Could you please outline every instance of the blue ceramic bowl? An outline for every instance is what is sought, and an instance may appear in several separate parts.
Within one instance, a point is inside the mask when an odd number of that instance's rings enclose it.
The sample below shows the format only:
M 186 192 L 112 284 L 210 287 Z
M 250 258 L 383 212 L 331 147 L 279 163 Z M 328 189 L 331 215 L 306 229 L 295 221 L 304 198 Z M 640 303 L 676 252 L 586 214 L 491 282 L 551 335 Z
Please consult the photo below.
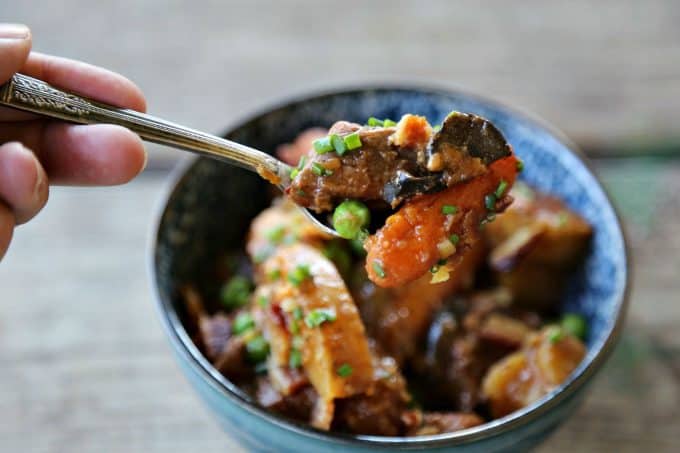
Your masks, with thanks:
M 481 426 L 453 433 L 410 438 L 345 435 L 320 431 L 269 413 L 256 406 L 245 394 L 223 377 L 195 347 L 183 326 L 183 310 L 176 289 L 185 282 L 197 283 L 204 292 L 216 291 L 215 261 L 221 251 L 241 247 L 251 219 L 268 204 L 267 184 L 253 174 L 209 159 L 194 159 L 183 166 L 172 180 L 152 241 L 152 275 L 163 324 L 178 361 L 191 384 L 225 430 L 249 449 L 260 451 L 322 452 L 327 451 L 357 452 L 379 449 L 421 449 L 429 451 L 449 451 L 452 447 L 465 452 L 485 452 L 528 449 L 542 440 L 571 414 L 584 395 L 584 391 L 611 351 L 622 327 L 628 284 L 626 247 L 620 223 L 610 201 L 596 178 L 569 142 L 540 122 L 489 100 L 454 91 L 408 87 L 352 89 L 294 99 L 255 115 L 228 130 L 225 137 L 265 151 L 272 151 L 279 144 L 291 141 L 298 133 L 311 126 L 328 126 L 339 118 L 364 123 L 368 117 L 397 118 L 408 112 L 424 115 L 433 123 L 438 123 L 452 110 L 475 113 L 491 120 L 504 134 L 526 166 L 521 178 L 541 190 L 558 196 L 595 226 L 594 240 L 588 258 L 574 277 L 563 300 L 564 309 L 581 313 L 589 321 L 588 352 L 584 360 L 564 384 L 530 406 Z

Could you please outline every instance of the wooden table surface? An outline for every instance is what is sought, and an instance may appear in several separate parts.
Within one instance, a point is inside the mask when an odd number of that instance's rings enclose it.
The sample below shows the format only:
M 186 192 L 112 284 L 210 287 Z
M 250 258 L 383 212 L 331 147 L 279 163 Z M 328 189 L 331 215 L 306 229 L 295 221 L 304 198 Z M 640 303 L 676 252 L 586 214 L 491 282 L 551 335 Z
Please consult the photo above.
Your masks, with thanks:
M 55 188 L 49 206 L 35 221 L 18 229 L 11 249 L 0 268 L 0 451 L 14 452 L 232 452 L 240 451 L 203 409 L 175 365 L 156 314 L 146 269 L 146 247 L 148 234 L 166 175 L 152 171 L 125 187 L 93 189 Z M 605 451 L 680 451 L 680 309 L 680 233 L 680 160 L 610 159 L 595 162 L 624 215 L 631 236 L 635 273 L 631 307 L 624 338 L 577 414 L 539 450 L 544 452 Z

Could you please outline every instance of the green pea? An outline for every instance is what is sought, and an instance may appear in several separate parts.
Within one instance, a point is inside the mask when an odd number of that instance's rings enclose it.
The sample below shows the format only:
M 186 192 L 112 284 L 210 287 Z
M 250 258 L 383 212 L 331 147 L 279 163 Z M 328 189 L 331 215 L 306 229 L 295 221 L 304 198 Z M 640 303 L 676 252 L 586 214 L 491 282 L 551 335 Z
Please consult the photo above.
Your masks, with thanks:
M 346 200 L 336 207 L 333 215 L 332 222 L 334 228 L 340 236 L 346 239 L 355 239 L 360 235 L 362 230 L 370 223 L 370 213 L 365 204 L 355 200 Z
M 255 323 L 252 315 L 248 312 L 243 312 L 238 315 L 234 320 L 232 326 L 232 331 L 235 335 L 239 335 L 255 327 Z
M 223 304 L 227 309 L 232 309 L 244 306 L 248 303 L 253 286 L 249 279 L 245 277 L 237 275 L 230 279 L 222 288 L 220 292 L 220 297 Z
M 584 318 L 580 315 L 572 313 L 567 313 L 562 316 L 560 324 L 562 328 L 571 334 L 581 339 L 584 339 L 587 333 L 587 324 Z
M 267 357 L 269 353 L 269 345 L 267 341 L 261 335 L 249 340 L 246 344 L 246 348 L 247 356 L 250 361 L 254 363 L 258 363 L 264 361 Z

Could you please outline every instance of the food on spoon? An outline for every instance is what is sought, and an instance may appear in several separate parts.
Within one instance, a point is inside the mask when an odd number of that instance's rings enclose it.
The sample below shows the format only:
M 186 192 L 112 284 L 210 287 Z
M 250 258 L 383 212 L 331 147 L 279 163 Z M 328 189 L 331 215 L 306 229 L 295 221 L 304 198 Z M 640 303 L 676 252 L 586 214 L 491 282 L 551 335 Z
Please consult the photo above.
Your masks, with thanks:
M 399 286 L 416 279 L 437 265 L 443 276 L 434 283 L 445 281 L 470 251 L 480 238 L 480 230 L 510 203 L 511 199 L 507 195 L 507 190 L 514 182 L 517 172 L 517 159 L 512 155 L 491 163 L 488 172 L 467 182 L 452 186 L 439 193 L 424 195 L 408 202 L 398 211 L 387 219 L 386 223 L 375 235 L 368 238 L 365 245 L 367 251 L 366 268 L 370 279 L 380 286 L 387 287 Z
M 433 184 L 439 189 L 470 180 L 487 172 L 490 163 L 512 154 L 512 150 L 501 134 L 491 123 L 475 115 L 453 112 L 444 121 L 439 131 L 435 133 L 424 117 L 408 114 L 403 116 L 398 123 L 373 122 L 367 126 L 341 121 L 334 124 L 326 137 L 316 140 L 299 169 L 294 170 L 287 193 L 297 204 L 319 212 L 332 211 L 338 204 L 347 199 L 358 200 L 371 205 L 390 205 L 393 209 L 405 200 L 393 186 L 398 183 L 401 171 L 415 177 L 431 176 L 434 171 L 440 173 Z M 433 187 L 423 187 L 421 192 L 417 187 L 408 197 L 428 191 Z
M 513 182 L 522 164 L 512 155 L 499 155 L 485 162 L 475 147 L 492 139 L 494 128 L 476 136 L 447 129 L 447 133 L 468 137 L 464 154 L 440 144 L 423 118 L 413 116 L 397 124 L 388 120 L 369 119 L 370 131 L 390 130 L 391 146 L 420 148 L 431 168 L 446 168 L 462 155 L 475 175 L 467 179 L 454 171 L 447 175 L 451 185 L 436 193 L 420 195 L 405 201 L 378 232 L 363 243 L 374 205 L 385 200 L 337 199 L 335 227 L 351 240 L 333 238 L 316 229 L 290 199 L 278 199 L 253 219 L 243 251 L 231 250 L 218 264 L 220 279 L 215 288 L 187 285 L 181 289 L 189 334 L 214 367 L 265 409 L 324 430 L 386 436 L 419 436 L 451 432 L 483 424 L 532 403 L 565 381 L 584 357 L 589 325 L 579 313 L 567 313 L 555 319 L 562 287 L 539 285 L 542 281 L 563 282 L 582 258 L 592 232 L 588 223 L 559 200 Z M 363 131 L 348 123 L 334 126 L 337 138 L 327 135 L 315 145 L 323 156 L 345 157 L 359 149 Z M 480 133 L 480 118 L 452 116 L 450 127 L 468 127 Z M 300 147 L 309 146 L 316 131 L 281 152 L 300 157 Z M 300 174 L 313 162 L 302 162 Z

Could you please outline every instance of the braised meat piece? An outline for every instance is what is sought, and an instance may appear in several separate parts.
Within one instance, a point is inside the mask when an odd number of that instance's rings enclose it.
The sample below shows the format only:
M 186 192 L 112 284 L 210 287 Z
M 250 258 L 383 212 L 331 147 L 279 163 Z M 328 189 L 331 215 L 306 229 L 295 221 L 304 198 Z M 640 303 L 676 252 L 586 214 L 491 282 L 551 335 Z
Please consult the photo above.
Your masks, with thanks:
M 482 386 L 482 395 L 489 403 L 492 415 L 497 418 L 508 414 L 537 400 L 561 384 L 579 364 L 585 355 L 585 347 L 579 339 L 556 327 L 548 326 L 539 333 L 530 335 L 526 340 L 522 349 L 504 358 L 490 368 L 484 379 Z
M 541 194 L 519 182 L 510 193 L 514 200 L 511 206 L 492 223 L 483 230 L 484 238 L 490 249 L 488 261 L 491 268 L 496 272 L 500 284 L 510 289 L 517 303 L 528 308 L 539 309 L 553 309 L 562 293 L 567 279 L 576 265 L 582 261 L 592 235 L 592 229 L 586 221 L 557 198 Z
M 424 117 L 407 114 L 393 127 L 373 127 L 338 121 L 328 132 L 331 139 L 326 148 L 312 149 L 292 181 L 287 193 L 296 203 L 318 212 L 331 211 L 338 202 L 348 198 L 381 205 L 387 204 L 394 208 L 404 200 L 399 190 L 405 175 L 415 177 L 426 177 L 436 173 L 436 178 L 423 178 L 423 188 L 413 187 L 410 196 L 434 190 L 441 190 L 449 186 L 463 182 L 486 173 L 488 164 L 512 153 L 511 149 L 499 131 L 487 121 L 474 115 L 453 112 L 444 121 L 439 132 L 433 134 L 433 129 Z M 347 148 L 345 138 L 351 135 L 357 135 L 355 142 L 357 148 Z M 339 142 L 341 151 L 333 147 L 333 141 Z
M 427 389 L 424 396 L 429 407 L 452 408 L 466 412 L 474 410 L 480 402 L 480 390 L 482 378 L 490 366 L 498 360 L 521 346 L 525 339 L 541 321 L 536 314 L 525 312 L 518 312 L 509 308 L 510 299 L 507 291 L 481 292 L 465 297 L 459 297 L 449 302 L 445 308 L 436 316 L 429 329 L 424 356 L 415 359 L 413 365 L 419 376 L 422 376 L 423 388 Z

